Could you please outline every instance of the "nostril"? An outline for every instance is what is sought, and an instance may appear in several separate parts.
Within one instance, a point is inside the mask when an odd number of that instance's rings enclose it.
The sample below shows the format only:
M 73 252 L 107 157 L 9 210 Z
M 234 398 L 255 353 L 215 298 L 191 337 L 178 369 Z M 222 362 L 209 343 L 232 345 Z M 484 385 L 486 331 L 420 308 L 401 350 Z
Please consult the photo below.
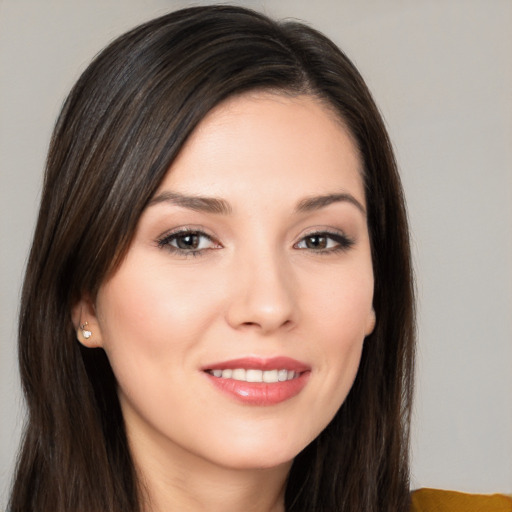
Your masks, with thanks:
M 227 322 L 235 329 L 254 329 L 269 332 L 279 329 L 288 328 L 296 322 L 296 298 L 293 294 L 290 286 L 273 286 L 260 280 L 256 282 L 242 280 L 239 287 L 235 287 L 233 293 L 229 297 L 227 308 L 225 313 Z

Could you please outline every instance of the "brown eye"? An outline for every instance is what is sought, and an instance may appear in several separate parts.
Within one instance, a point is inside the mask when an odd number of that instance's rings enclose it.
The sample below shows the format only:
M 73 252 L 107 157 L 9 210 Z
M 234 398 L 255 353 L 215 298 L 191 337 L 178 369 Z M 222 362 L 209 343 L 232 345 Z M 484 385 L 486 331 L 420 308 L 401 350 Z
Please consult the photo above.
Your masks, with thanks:
M 302 238 L 294 247 L 297 249 L 304 249 L 315 252 L 322 253 L 333 253 L 342 250 L 347 250 L 354 245 L 354 241 L 343 234 L 339 233 L 321 232 L 313 233 Z
M 187 233 L 189 234 L 179 235 L 174 238 L 175 246 L 180 249 L 185 250 L 197 250 L 199 246 L 200 242 L 200 236 L 195 233 Z
M 312 235 L 314 236 L 309 236 L 305 238 L 305 242 L 306 248 L 311 249 L 326 249 L 327 247 L 328 240 L 326 236 L 320 235 Z
M 172 252 L 184 255 L 198 255 L 204 250 L 218 248 L 219 244 L 214 241 L 210 236 L 200 231 L 182 230 L 166 236 L 158 241 L 158 246 L 162 248 L 166 248 Z

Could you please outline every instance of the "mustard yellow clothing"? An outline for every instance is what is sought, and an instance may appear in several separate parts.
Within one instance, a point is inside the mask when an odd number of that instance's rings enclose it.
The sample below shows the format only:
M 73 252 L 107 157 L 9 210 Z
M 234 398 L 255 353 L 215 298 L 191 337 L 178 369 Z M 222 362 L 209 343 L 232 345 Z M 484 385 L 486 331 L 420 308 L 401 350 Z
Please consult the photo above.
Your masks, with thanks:
M 487 495 L 475 494 L 467 494 L 458 492 L 424 488 L 412 492 L 411 497 L 412 501 L 411 506 L 411 512 L 512 512 L 512 497 L 500 494 Z

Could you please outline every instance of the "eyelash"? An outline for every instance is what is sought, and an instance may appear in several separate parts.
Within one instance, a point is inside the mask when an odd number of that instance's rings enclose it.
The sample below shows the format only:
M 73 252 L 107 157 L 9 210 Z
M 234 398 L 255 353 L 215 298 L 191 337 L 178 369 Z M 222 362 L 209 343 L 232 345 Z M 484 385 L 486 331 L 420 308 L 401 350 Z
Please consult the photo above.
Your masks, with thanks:
M 167 234 L 156 241 L 159 248 L 164 248 L 170 252 L 177 255 L 187 257 L 195 257 L 203 255 L 205 251 L 213 249 L 220 248 L 220 245 L 210 236 L 201 230 L 188 228 L 180 228 L 175 231 Z M 211 247 L 200 249 L 191 249 L 193 250 L 184 249 L 171 245 L 171 242 L 187 236 L 191 237 L 196 236 L 200 238 L 205 238 L 210 242 L 218 247 Z
M 327 244 L 330 239 L 337 244 L 333 247 L 318 250 L 310 248 L 304 249 L 315 253 L 316 254 L 325 255 L 342 252 L 345 252 L 352 248 L 355 243 L 354 239 L 350 238 L 346 235 L 338 232 L 322 231 L 316 231 L 303 236 L 299 242 L 293 246 L 295 248 L 299 248 L 297 246 L 308 239 L 319 238 L 327 239 Z
M 157 240 L 157 244 L 159 248 L 164 248 L 170 252 L 177 255 L 187 257 L 195 257 L 203 255 L 206 251 L 221 248 L 220 244 L 210 236 L 199 229 L 181 228 L 172 232 Z M 321 255 L 325 255 L 348 251 L 355 243 L 354 240 L 341 233 L 325 231 L 316 231 L 303 236 L 293 247 L 300 250 L 306 250 L 313 253 Z M 189 250 L 173 246 L 171 243 L 187 236 L 190 237 L 196 236 L 200 238 L 205 238 L 217 247 L 210 247 L 199 249 L 193 249 Z M 320 239 L 326 239 L 328 244 L 330 239 L 337 244 L 333 247 L 324 248 L 316 250 L 310 247 L 302 248 L 298 248 L 299 244 L 315 238 Z

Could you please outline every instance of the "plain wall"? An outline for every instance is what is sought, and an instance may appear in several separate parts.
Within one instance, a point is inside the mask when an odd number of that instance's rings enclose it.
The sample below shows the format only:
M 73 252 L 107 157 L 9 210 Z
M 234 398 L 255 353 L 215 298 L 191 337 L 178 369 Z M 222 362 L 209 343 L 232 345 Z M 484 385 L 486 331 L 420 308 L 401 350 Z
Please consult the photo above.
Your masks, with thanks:
M 257 0 L 235 2 L 276 16 L 303 19 L 335 40 L 359 67 L 384 115 L 395 147 L 407 196 L 411 223 L 418 292 L 419 346 L 416 402 L 413 426 L 412 486 L 450 488 L 473 492 L 512 492 L 512 3 L 508 0 L 415 0 L 374 0 L 274 1 Z M 0 0 L 0 258 L 0 509 L 5 502 L 23 419 L 23 407 L 17 374 L 15 349 L 17 301 L 38 205 L 45 155 L 54 121 L 68 90 L 94 55 L 113 38 L 138 23 L 182 6 L 210 3 L 161 0 L 45 0 Z

